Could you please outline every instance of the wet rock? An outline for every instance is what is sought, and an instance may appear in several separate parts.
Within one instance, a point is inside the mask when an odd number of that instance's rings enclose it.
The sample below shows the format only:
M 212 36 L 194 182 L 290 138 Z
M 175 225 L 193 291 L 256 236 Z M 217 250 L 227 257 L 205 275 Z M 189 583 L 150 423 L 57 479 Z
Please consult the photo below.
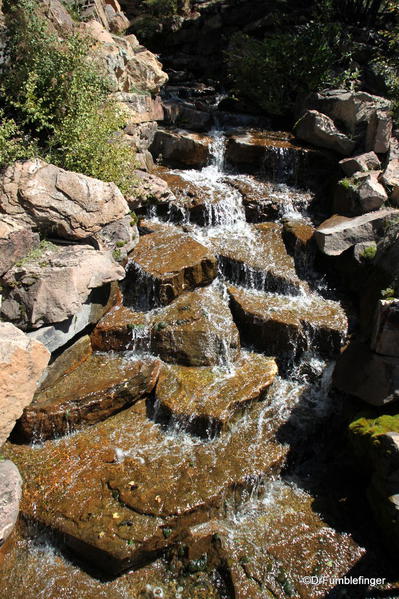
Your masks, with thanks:
M 399 300 L 379 300 L 374 318 L 374 326 L 370 346 L 371 350 L 379 354 L 399 358 Z
M 380 181 L 384 186 L 388 192 L 390 199 L 395 206 L 399 205 L 399 158 L 397 158 L 389 161 L 387 166 L 380 178 Z
M 4 299 L 1 309 L 3 316 L 25 329 L 37 329 L 42 326 L 62 323 L 70 317 L 78 314 L 82 309 L 92 290 L 124 277 L 124 269 L 116 263 L 108 252 L 95 250 L 90 246 L 83 245 L 62 247 L 47 243 L 26 258 L 20 266 L 16 265 L 3 277 Z
M 211 129 L 213 120 L 211 113 L 204 111 L 195 109 L 194 105 L 180 101 L 173 100 L 169 100 L 164 103 L 165 117 L 165 123 L 172 126 L 183 128 L 198 132 L 206 132 Z
M 368 123 L 365 146 L 366 151 L 373 151 L 377 153 L 384 153 L 388 152 L 390 144 L 390 140 L 392 133 L 393 124 L 392 123 L 392 117 L 390 113 L 382 110 L 377 110 L 372 114 Z
M 19 511 L 19 507 L 22 494 L 22 479 L 18 469 L 12 461 L 8 460 L 1 460 L 0 463 L 0 548 L 10 535 L 17 521 Z
M 338 184 L 334 199 L 334 205 L 333 210 L 339 214 L 350 216 L 355 216 L 367 213 L 380 208 L 388 198 L 386 191 L 379 181 L 380 171 L 370 171 L 368 172 L 355 174 L 351 179 L 344 179 Z
M 375 152 L 371 151 L 371 152 L 366 153 L 341 160 L 339 163 L 346 176 L 350 177 L 358 172 L 362 172 L 380 170 L 381 164 Z
M 196 133 L 192 133 L 182 130 L 170 130 L 158 129 L 155 136 L 154 141 L 150 149 L 155 159 L 165 163 L 170 167 L 181 168 L 201 168 L 207 165 L 210 160 L 210 148 L 211 138 L 207 136 Z
M 138 244 L 131 254 L 126 276 L 126 302 L 145 309 L 161 305 L 166 305 L 185 291 L 191 290 L 196 287 L 208 285 L 217 275 L 217 260 L 208 249 L 190 237 L 172 228 L 142 236 Z
M 300 355 L 303 351 L 316 348 L 324 355 L 329 355 L 339 350 L 347 331 L 347 318 L 339 304 L 313 295 L 297 297 L 255 293 L 239 288 L 229 287 L 228 292 L 231 299 L 231 307 L 234 318 L 238 326 L 242 340 L 262 351 L 270 355 L 275 355 L 284 363 Z
M 237 328 L 233 322 L 231 312 L 218 291 L 210 288 L 205 288 L 181 295 L 167 307 L 156 314 L 153 319 L 151 337 L 151 350 L 165 361 L 194 367 L 209 366 L 226 363 L 236 359 L 239 353 L 239 337 Z
M 4 443 L 14 426 L 16 421 L 21 415 L 25 407 L 29 405 L 33 398 L 37 383 L 47 365 L 50 358 L 50 353 L 40 342 L 30 339 L 25 334 L 10 323 L 0 323 L 0 387 L 2 391 L 0 399 L 0 446 Z
M 304 251 L 309 247 L 313 239 L 315 230 L 313 226 L 304 221 L 298 220 L 286 220 L 283 224 L 283 237 L 286 245 L 292 253 L 299 248 Z
M 19 422 L 19 429 L 27 440 L 46 439 L 57 437 L 85 425 L 92 425 L 128 407 L 151 392 L 157 381 L 160 365 L 158 361 L 131 361 L 107 355 L 93 354 L 70 372 L 58 379 L 52 386 L 38 392 L 30 406 L 26 408 Z
M 26 491 L 21 506 L 22 512 L 65 536 L 66 542 L 86 560 L 94 562 L 96 566 L 114 574 L 132 566 L 136 567 L 154 560 L 164 548 L 185 537 L 189 528 L 225 512 L 229 497 L 237 504 L 242 493 L 253 488 L 265 475 L 275 473 L 282 467 L 287 450 L 271 441 L 273 434 L 269 424 L 260 420 L 260 411 L 263 404 L 254 407 L 232 433 L 211 443 L 191 443 L 188 451 L 181 439 L 165 436 L 159 426 L 147 419 L 145 402 L 139 402 L 132 407 L 83 432 L 53 444 L 48 443 L 32 452 L 28 446 L 16 445 L 9 452 L 20 469 L 25 481 Z
M 18 218 L 14 218 L 6 215 L 1 215 L 0 220 L 0 276 L 2 275 L 39 245 L 40 241 L 39 235 L 33 232 L 30 227 L 19 222 Z
M 91 341 L 93 349 L 99 351 L 108 351 L 112 350 L 117 351 L 150 349 L 151 334 L 152 314 L 135 311 L 121 305 L 117 305 L 111 310 L 99 321 L 91 334 Z
M 331 118 L 314 110 L 308 110 L 295 125 L 295 133 L 298 138 L 311 144 L 320 147 L 332 150 L 342 155 L 347 156 L 351 154 L 355 147 L 355 142 L 351 140 L 348 136 L 338 130 Z
M 0 211 L 18 218 L 21 222 L 38 228 L 42 233 L 74 240 L 86 239 L 97 233 L 105 226 L 126 216 L 129 211 L 127 203 L 118 188 L 112 183 L 108 183 L 80 174 L 67 171 L 38 159 L 17 162 L 6 169 L 0 179 Z
M 212 246 L 219 259 L 219 265 L 226 278 L 234 283 L 261 290 L 288 292 L 298 294 L 303 286 L 296 273 L 293 259 L 287 252 L 282 237 L 282 226 L 275 223 L 263 223 L 257 225 L 253 225 L 240 235 L 236 232 L 230 234 L 226 232 L 210 237 Z
M 60 378 L 74 370 L 89 358 L 92 353 L 92 348 L 90 338 L 87 334 L 81 337 L 59 355 L 46 369 L 39 383 L 38 391 L 42 391 L 53 386 Z
M 172 421 L 185 430 L 203 437 L 213 437 L 228 426 L 236 412 L 243 409 L 248 403 L 263 399 L 267 389 L 272 383 L 278 371 L 274 358 L 267 358 L 260 354 L 248 353 L 243 353 L 234 365 L 233 373 L 228 370 L 224 372 L 211 368 L 193 368 L 178 366 L 165 366 L 161 371 L 155 394 L 156 402 L 156 408 L 155 417 L 161 421 Z
M 385 223 L 391 218 L 398 214 L 396 210 L 392 209 L 386 209 L 374 212 L 351 218 L 335 215 L 323 222 L 317 229 L 315 233 L 315 239 L 320 250 L 325 254 L 331 256 L 337 256 L 358 243 L 376 241 L 383 231 Z
M 366 344 L 357 341 L 350 343 L 337 362 L 334 374 L 334 385 L 341 391 L 353 395 L 374 406 L 380 406 L 399 399 L 399 360 L 395 357 L 384 356 L 371 351 Z

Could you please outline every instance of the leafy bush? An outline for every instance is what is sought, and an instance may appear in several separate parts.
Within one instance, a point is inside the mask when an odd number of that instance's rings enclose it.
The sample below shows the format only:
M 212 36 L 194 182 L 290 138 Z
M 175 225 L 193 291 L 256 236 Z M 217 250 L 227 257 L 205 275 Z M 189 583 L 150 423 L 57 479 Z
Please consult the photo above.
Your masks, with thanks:
M 108 99 L 110 88 L 107 77 L 98 70 L 98 65 L 89 57 L 90 41 L 76 34 L 71 34 L 61 40 L 50 30 L 47 22 L 41 17 L 36 0 L 21 0 L 8 8 L 9 37 L 7 47 L 9 57 L 8 66 L 2 74 L 2 90 L 7 110 L 12 112 L 23 131 L 38 143 L 43 157 L 63 167 L 108 181 L 113 181 L 126 193 L 133 182 L 134 154 L 114 132 L 123 127 L 124 119 L 116 104 Z
M 37 149 L 33 143 L 27 139 L 19 129 L 16 123 L 13 119 L 6 118 L 3 110 L 0 110 L 0 166 L 6 166 L 17 160 L 22 159 L 31 158 L 37 153 Z
M 318 23 L 312 21 L 289 32 L 279 32 L 268 35 L 262 41 L 241 33 L 234 35 L 227 54 L 228 69 L 237 90 L 242 96 L 254 102 L 261 108 L 273 115 L 283 115 L 293 107 L 298 93 L 309 93 L 322 87 L 348 84 L 354 74 L 341 68 L 340 76 L 333 70 L 337 63 L 344 65 L 350 57 L 350 52 L 345 49 L 346 41 L 344 32 L 338 25 Z

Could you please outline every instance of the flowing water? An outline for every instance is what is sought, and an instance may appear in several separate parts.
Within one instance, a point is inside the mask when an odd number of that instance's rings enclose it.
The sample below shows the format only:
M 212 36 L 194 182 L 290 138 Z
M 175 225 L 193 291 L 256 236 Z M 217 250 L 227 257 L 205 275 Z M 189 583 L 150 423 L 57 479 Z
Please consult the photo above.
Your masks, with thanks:
M 318 513 L 311 487 L 303 484 L 302 465 L 288 467 L 283 475 L 279 472 L 285 457 L 299 445 L 301 451 L 324 451 L 320 434 L 327 432 L 339 406 L 330 391 L 333 366 L 331 356 L 318 352 L 314 330 L 307 327 L 300 354 L 294 337 L 289 348 L 293 359 L 277 376 L 263 401 L 242 408 L 221 432 L 209 422 L 206 436 L 193 435 L 187 422 L 171 418 L 166 424 L 158 415 L 159 405 L 147 401 L 147 411 L 123 411 L 104 422 L 62 438 L 32 446 L 9 444 L 7 451 L 26 475 L 31 496 L 23 500 L 27 521 L 21 521 L 8 552 L 3 556 L 0 595 L 9 599 L 72 599 L 161 597 L 178 599 L 213 598 L 266 599 L 270 597 L 363 597 L 357 592 L 347 596 L 344 586 L 324 580 L 318 584 L 308 584 L 306 576 L 343 577 L 361 562 L 366 550 L 344 530 L 335 530 Z M 85 505 L 87 490 L 103 476 L 103 464 L 95 456 L 110 451 L 116 468 L 134 467 L 145 487 L 142 503 L 150 506 L 159 501 L 160 511 L 172 504 L 174 512 L 209 502 L 205 515 L 190 524 L 189 552 L 183 556 L 173 547 L 155 554 L 150 562 L 108 580 L 66 548 L 61 537 L 34 521 L 45 522 L 46 501 L 57 501 L 63 510 L 63 497 L 74 493 L 76 504 Z M 203 227 L 191 222 L 190 211 L 181 207 L 179 223 L 189 235 L 219 255 L 219 277 L 210 287 L 209 293 L 217 292 L 227 306 L 229 299 L 227 289 L 233 284 L 259 301 L 275 301 L 295 315 L 334 307 L 335 303 L 324 299 L 322 286 L 311 291 L 308 282 L 279 262 L 280 249 L 271 247 L 260 229 L 246 221 L 246 213 L 239 185 L 257 187 L 257 179 L 225 170 L 223 132 L 213 132 L 212 163 L 201 170 L 172 171 L 207 196 Z M 311 194 L 285 186 L 284 182 L 298 166 L 279 149 L 277 180 L 268 184 L 279 207 L 278 226 L 287 219 L 311 223 Z M 143 324 L 134 328 L 125 360 L 133 360 L 150 354 L 147 320 L 157 311 L 153 281 L 135 265 L 137 271 L 138 306 L 145 314 Z M 220 349 L 220 363 L 207 371 L 209 393 L 225 388 L 237 373 L 237 363 L 226 346 Z M 160 518 L 138 506 L 134 508 L 139 532 Z M 242 359 L 250 363 L 255 341 L 240 352 Z M 152 208 L 146 216 L 159 225 L 167 225 Z M 220 486 L 224 501 L 215 505 Z M 311 264 L 307 263 L 308 278 L 314 280 Z M 226 478 L 236 480 L 226 492 Z M 176 223 L 176 211 L 168 217 Z M 78 524 L 84 528 L 86 515 Z

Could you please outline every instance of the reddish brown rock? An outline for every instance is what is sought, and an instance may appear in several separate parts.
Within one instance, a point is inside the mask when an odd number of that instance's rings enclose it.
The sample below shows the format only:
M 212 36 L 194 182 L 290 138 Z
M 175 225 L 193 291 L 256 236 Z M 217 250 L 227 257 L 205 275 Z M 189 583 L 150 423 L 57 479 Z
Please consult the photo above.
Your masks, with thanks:
M 38 392 L 29 408 L 25 408 L 19 427 L 26 439 L 46 439 L 56 437 L 81 426 L 94 424 L 129 406 L 151 392 L 156 383 L 160 365 L 158 361 L 154 360 L 147 362 L 139 361 L 129 361 L 119 357 L 114 358 L 108 355 L 94 354 L 73 370 L 59 379 L 50 387 Z
M 150 341 L 152 317 L 142 312 L 137 312 L 119 304 L 105 315 L 98 323 L 91 334 L 91 341 L 93 349 L 99 351 L 107 351 L 114 350 L 118 351 L 143 349 L 142 345 L 136 342 L 141 341 L 149 347 Z
M 127 270 L 127 281 L 126 285 L 127 301 L 132 304 L 146 309 L 159 305 L 166 305 L 185 291 L 191 290 L 199 286 L 209 285 L 216 276 L 217 272 L 217 261 L 214 255 L 205 247 L 187 235 L 173 229 L 153 233 L 142 237 L 130 256 L 130 260 Z M 145 296 L 143 300 L 143 289 Z
M 7 448 L 25 479 L 25 491 L 21 506 L 22 512 L 65 536 L 66 542 L 86 560 L 94 562 L 97 567 L 113 573 L 151 561 L 166 547 L 185 537 L 190 527 L 225 512 L 225 499 L 233 495 L 237 503 L 243 490 L 250 489 L 267 474 L 274 474 L 282 467 L 287 449 L 272 442 L 273 434 L 269 426 L 260 426 L 260 404 L 251 411 L 228 436 L 210 443 L 190 444 L 188 451 L 182 439 L 165 436 L 159 426 L 147 419 L 145 402 L 139 402 L 132 407 L 83 432 L 55 443 L 47 443 L 33 451 L 29 446 L 17 445 Z
M 175 168 L 201 168 L 207 165 L 210 160 L 210 151 L 211 137 L 197 133 L 193 133 L 181 130 L 170 130 L 158 129 L 155 136 L 154 141 L 150 149 L 155 159 L 157 158 L 169 166 Z
M 231 299 L 231 306 L 234 318 L 239 328 L 242 339 L 259 349 L 271 355 L 275 355 L 284 361 L 294 357 L 295 352 L 299 354 L 306 349 L 318 348 L 323 354 L 330 354 L 339 349 L 347 330 L 347 320 L 344 312 L 338 303 L 326 300 L 312 295 L 296 297 L 254 293 L 243 289 L 230 287 L 228 291 Z
M 268 358 L 260 354 L 248 353 L 243 353 L 234 365 L 233 372 L 227 371 L 223 373 L 211 368 L 193 368 L 177 366 L 166 366 L 162 368 L 156 388 L 156 416 L 161 419 L 171 420 L 186 430 L 204 437 L 212 437 L 227 427 L 236 412 L 243 409 L 247 404 L 264 398 L 267 389 L 272 383 L 278 371 L 277 366 L 273 358 Z
M 74 370 L 89 358 L 92 353 L 92 347 L 89 335 L 84 335 L 59 355 L 48 367 L 41 378 L 38 390 L 42 391 L 52 386 L 63 376 Z

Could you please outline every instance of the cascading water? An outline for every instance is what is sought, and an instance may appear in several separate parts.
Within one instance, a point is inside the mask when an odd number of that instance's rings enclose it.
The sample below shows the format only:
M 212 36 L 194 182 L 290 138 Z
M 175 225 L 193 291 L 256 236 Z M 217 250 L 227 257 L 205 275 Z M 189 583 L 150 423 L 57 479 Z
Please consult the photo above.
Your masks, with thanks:
M 131 488 L 149 483 L 143 492 L 143 502 L 154 486 L 165 493 L 154 491 L 161 516 L 163 504 L 175 495 L 181 500 L 174 516 L 194 499 L 201 505 L 198 518 L 183 541 L 194 545 L 188 550 L 178 544 L 177 554 L 168 565 L 159 559 L 151 565 L 104 582 L 77 566 L 46 532 L 44 542 L 34 542 L 35 533 L 25 531 L 7 564 L 9 573 L 14 561 L 23 565 L 24 581 L 9 575 L 0 583 L 1 594 L 10 598 L 92 599 L 97 598 L 119 599 L 154 597 L 169 599 L 214 599 L 238 597 L 254 599 L 297 597 L 308 599 L 323 597 L 330 587 L 307 586 L 303 579 L 312 572 L 342 576 L 364 553 L 347 535 L 337 533 L 312 511 L 312 497 L 292 481 L 297 479 L 293 470 L 285 481 L 278 468 L 293 441 L 310 438 L 334 413 L 334 405 L 329 399 L 333 362 L 319 355 L 315 333 L 298 318 L 301 335 L 291 338 L 290 352 L 296 357 L 299 342 L 303 346 L 300 356 L 283 375 L 277 376 L 263 400 L 242 408 L 221 427 L 210 417 L 205 434 L 197 435 L 191 425 L 195 419 L 170 418 L 165 424 L 160 416 L 162 406 L 152 398 L 147 399 L 146 412 L 125 418 L 123 412 L 112 418 L 114 424 L 103 423 L 74 435 L 76 442 L 88 447 L 88 454 L 100 451 L 103 446 L 112 447 L 114 457 L 102 458 L 122 469 L 136 463 L 138 480 L 128 480 Z M 189 211 L 184 211 L 184 228 L 195 239 L 219 255 L 222 268 L 211 292 L 217 291 L 226 306 L 230 300 L 230 286 L 239 284 L 244 293 L 251 292 L 250 301 L 274 302 L 290 314 L 301 315 L 332 306 L 297 277 L 291 266 L 280 260 L 281 247 L 271 248 L 276 231 L 274 227 L 259 228 L 247 223 L 242 194 L 231 183 L 238 178 L 256 187 L 256 179 L 226 172 L 224 154 L 225 140 L 222 132 L 213 132 L 212 163 L 201 170 L 177 171 L 180 177 L 207 195 L 205 226 L 192 225 Z M 206 371 L 209 393 L 228 383 L 238 372 L 229 346 L 221 344 L 219 363 Z M 148 315 L 163 309 L 156 304 L 154 284 L 140 271 L 131 303 Z M 308 200 L 292 200 L 299 192 L 280 185 L 273 192 L 286 200 L 281 216 L 309 221 Z M 149 323 L 133 328 L 126 359 L 136 359 L 140 352 L 149 352 Z M 86 473 L 87 466 L 85 453 L 64 464 L 69 486 Z M 36 450 L 38 456 L 56 453 L 58 444 L 62 451 L 73 451 L 62 439 L 48 442 Z M 229 491 L 216 488 L 223 476 L 232 477 L 234 473 L 239 481 Z M 240 476 L 233 470 L 234 460 L 242 459 L 249 473 Z M 149 516 L 137 509 L 149 530 L 160 516 Z M 176 583 L 174 558 L 185 570 Z M 214 579 L 204 574 L 204 564 L 214 569 Z M 182 482 L 173 477 L 188 465 Z M 110 483 L 114 499 L 119 500 L 120 491 Z M 242 358 L 250 361 L 253 354 L 241 349 Z M 215 318 L 215 314 L 204 309 L 205 318 Z M 224 499 L 218 507 L 216 499 L 221 491 Z M 124 507 L 122 500 L 111 519 Z M 173 528 L 164 527 L 165 539 Z M 292 163 L 285 170 L 292 176 Z M 156 221 L 155 211 L 147 214 Z M 225 326 L 222 318 L 217 327 Z M 266 469 L 262 463 L 271 460 Z M 205 591 L 197 591 L 203 583 Z M 19 595 L 11 594 L 16 587 Z M 231 246 L 236 259 L 231 258 Z

